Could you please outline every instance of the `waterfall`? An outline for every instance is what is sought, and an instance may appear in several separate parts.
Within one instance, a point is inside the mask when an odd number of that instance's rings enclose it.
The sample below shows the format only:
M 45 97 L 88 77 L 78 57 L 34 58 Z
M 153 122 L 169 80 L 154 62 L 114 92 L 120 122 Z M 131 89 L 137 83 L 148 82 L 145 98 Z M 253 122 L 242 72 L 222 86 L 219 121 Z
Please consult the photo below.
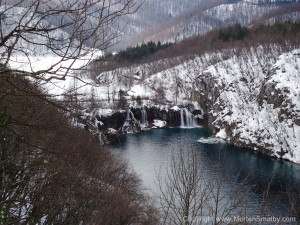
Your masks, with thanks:
M 138 124 L 139 124 L 137 120 L 135 119 L 134 115 L 131 110 L 127 110 L 127 114 L 126 119 L 123 125 L 122 130 L 125 133 L 130 133 L 137 132 L 138 130 L 137 126 L 138 127 L 139 127 Z
M 144 109 L 142 109 L 141 112 L 141 121 L 140 122 L 142 130 L 143 129 L 147 127 L 148 125 L 147 115 L 147 111 Z
M 180 127 L 186 128 L 190 128 L 195 127 L 197 126 L 197 122 L 195 117 L 188 109 L 184 108 L 180 110 L 180 116 L 181 118 Z
M 192 121 L 193 121 L 192 118 L 193 114 L 189 112 L 189 110 L 185 108 L 182 110 L 184 110 L 186 121 L 186 125 L 185 123 L 186 127 L 194 127 L 194 125 Z
M 180 121 L 180 127 L 185 127 L 183 114 L 183 110 L 181 108 L 180 111 L 180 115 L 181 121 L 180 119 L 181 123 Z

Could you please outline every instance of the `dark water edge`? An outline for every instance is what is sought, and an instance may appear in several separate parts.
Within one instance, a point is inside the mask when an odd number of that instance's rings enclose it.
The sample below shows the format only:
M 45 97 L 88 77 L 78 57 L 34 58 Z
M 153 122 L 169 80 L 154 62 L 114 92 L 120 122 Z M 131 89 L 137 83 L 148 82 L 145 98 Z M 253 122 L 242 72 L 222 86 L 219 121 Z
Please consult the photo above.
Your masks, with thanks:
M 249 203 L 249 209 L 254 211 L 258 209 L 265 192 L 269 186 L 268 195 L 268 200 L 272 207 L 274 213 L 284 214 L 290 205 L 290 199 L 286 198 L 282 200 L 283 193 L 289 192 L 292 199 L 298 202 L 300 186 L 300 165 L 272 158 L 263 154 L 257 153 L 252 150 L 244 148 L 240 148 L 227 144 L 203 144 L 196 141 L 203 136 L 205 138 L 210 136 L 210 132 L 203 128 L 186 129 L 174 128 L 169 129 L 154 129 L 148 130 L 138 133 L 128 134 L 118 143 L 111 145 L 111 148 L 114 153 L 121 155 L 137 173 L 141 178 L 145 186 L 150 189 L 156 191 L 157 189 L 157 179 L 154 171 L 166 168 L 171 155 L 182 149 L 189 151 L 195 151 L 200 159 L 200 163 L 207 177 L 214 177 L 221 170 L 226 173 L 226 177 L 224 185 L 225 189 L 228 184 L 234 182 L 238 184 L 247 179 L 247 183 L 243 188 L 250 190 L 252 194 Z M 279 204 L 274 202 L 281 199 Z

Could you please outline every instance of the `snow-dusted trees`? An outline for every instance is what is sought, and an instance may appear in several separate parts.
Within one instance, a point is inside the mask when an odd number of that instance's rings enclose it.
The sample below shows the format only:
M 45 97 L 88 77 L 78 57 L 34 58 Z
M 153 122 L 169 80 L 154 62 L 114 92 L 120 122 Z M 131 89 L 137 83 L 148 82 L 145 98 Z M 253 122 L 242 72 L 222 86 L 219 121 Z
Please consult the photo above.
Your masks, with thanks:
M 20 75 L 32 77 L 48 81 L 52 79 L 64 79 L 71 69 L 79 68 L 83 64 L 99 55 L 99 50 L 105 49 L 111 45 L 113 40 L 119 35 L 119 30 L 113 28 L 116 21 L 119 17 L 132 13 L 136 8 L 134 0 L 127 0 L 123 1 L 119 0 L 72 0 L 68 1 L 60 0 L 38 0 L 34 1 L 28 0 L 0 0 L 0 48 L 1 58 L 0 63 L 5 66 L 1 68 L 8 68 L 12 69 Z M 6 76 L 7 69 L 0 69 L 0 77 Z

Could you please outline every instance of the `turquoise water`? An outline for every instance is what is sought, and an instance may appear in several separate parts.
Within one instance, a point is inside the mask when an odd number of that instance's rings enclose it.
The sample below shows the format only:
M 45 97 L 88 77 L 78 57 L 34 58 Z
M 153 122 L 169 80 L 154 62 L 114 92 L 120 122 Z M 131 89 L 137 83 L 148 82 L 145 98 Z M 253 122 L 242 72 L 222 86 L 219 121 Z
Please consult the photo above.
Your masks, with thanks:
M 247 182 L 240 187 L 251 192 L 251 196 L 247 207 L 252 210 L 258 209 L 269 182 L 273 183 L 270 187 L 268 197 L 270 204 L 288 188 L 295 194 L 300 186 L 300 166 L 289 162 L 284 162 L 252 151 L 247 149 L 238 148 L 231 145 L 223 144 L 203 144 L 196 141 L 202 137 L 209 137 L 210 133 L 204 128 L 184 129 L 174 128 L 172 129 L 153 129 L 134 134 L 128 134 L 122 141 L 111 146 L 113 152 L 120 155 L 128 162 L 130 166 L 141 178 L 145 187 L 149 189 L 149 193 L 158 191 L 156 172 L 163 171 L 168 167 L 168 163 L 171 155 L 177 152 L 181 149 L 188 151 L 195 151 L 198 156 L 200 165 L 207 177 L 215 178 L 220 170 L 226 173 L 226 178 L 223 182 L 223 189 L 229 188 L 229 184 L 241 185 L 241 182 L 247 179 Z M 281 212 L 288 208 L 289 204 L 287 199 L 279 204 L 272 206 L 276 212 L 276 210 Z

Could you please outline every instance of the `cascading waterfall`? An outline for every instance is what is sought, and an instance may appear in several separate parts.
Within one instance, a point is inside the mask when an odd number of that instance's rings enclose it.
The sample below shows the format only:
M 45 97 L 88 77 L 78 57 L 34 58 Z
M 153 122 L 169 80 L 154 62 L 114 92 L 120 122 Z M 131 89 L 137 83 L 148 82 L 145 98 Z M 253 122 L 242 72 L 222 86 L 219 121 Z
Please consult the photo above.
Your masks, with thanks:
M 195 127 L 197 126 L 197 122 L 195 117 L 188 109 L 184 108 L 180 110 L 180 114 L 181 120 L 180 127 L 186 128 L 190 128 Z
M 148 125 L 147 115 L 147 111 L 144 109 L 142 109 L 141 112 L 141 121 L 140 122 L 142 130 L 143 129 L 147 127 Z
M 184 127 L 185 126 L 183 113 L 183 109 L 180 109 L 180 119 L 181 117 L 180 127 Z
M 126 119 L 124 123 L 122 128 L 123 132 L 129 133 L 136 132 L 137 130 L 137 126 L 138 122 L 135 118 L 133 112 L 131 110 L 127 110 L 127 114 Z

